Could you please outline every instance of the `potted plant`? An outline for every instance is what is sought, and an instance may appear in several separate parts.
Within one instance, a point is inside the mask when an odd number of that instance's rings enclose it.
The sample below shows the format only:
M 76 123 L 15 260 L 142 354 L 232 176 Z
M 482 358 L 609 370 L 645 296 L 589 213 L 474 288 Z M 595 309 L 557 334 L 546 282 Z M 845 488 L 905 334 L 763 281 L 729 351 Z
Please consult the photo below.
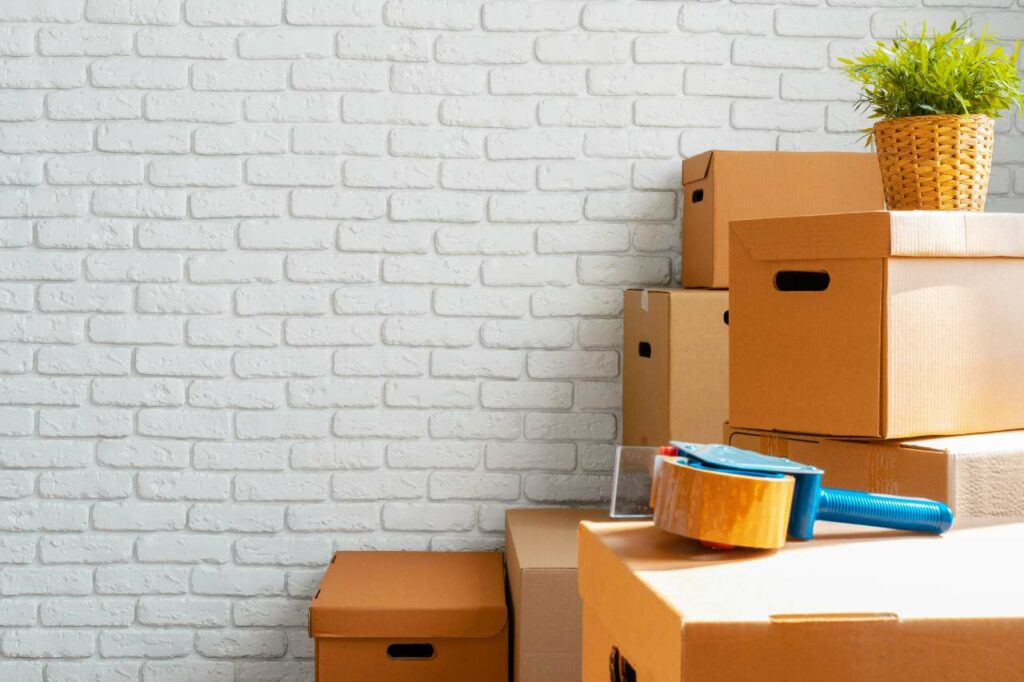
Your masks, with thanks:
M 887 205 L 890 210 L 983 210 L 991 167 L 994 138 L 994 119 L 1007 110 L 1024 105 L 1017 67 L 1020 50 L 1019 41 L 1011 54 L 998 45 L 988 31 L 973 37 L 968 23 L 954 23 L 948 32 L 937 32 L 928 38 L 924 27 L 919 35 L 910 35 L 904 27 L 891 43 L 879 42 L 856 59 L 842 59 L 847 75 L 862 86 L 858 107 L 871 110 L 871 118 L 880 119 L 868 133 L 868 141 L 874 140 L 879 160 Z

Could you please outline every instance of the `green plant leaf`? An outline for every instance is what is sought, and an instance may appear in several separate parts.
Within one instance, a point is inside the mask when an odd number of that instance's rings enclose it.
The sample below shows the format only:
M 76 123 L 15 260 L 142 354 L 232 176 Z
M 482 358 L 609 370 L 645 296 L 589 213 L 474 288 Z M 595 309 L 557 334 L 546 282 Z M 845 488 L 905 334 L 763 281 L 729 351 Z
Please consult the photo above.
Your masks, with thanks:
M 1017 70 L 1021 48 L 1020 41 L 1015 42 L 1012 52 L 1007 52 L 988 30 L 973 36 L 969 22 L 954 22 L 948 31 L 928 33 L 926 25 L 922 25 L 920 32 L 912 35 L 904 25 L 891 42 L 878 42 L 859 57 L 838 59 L 848 76 L 862 87 L 856 107 L 870 113 L 871 118 L 889 119 L 923 115 L 958 115 L 981 114 L 996 118 L 1005 112 L 1024 108 L 1024 96 Z

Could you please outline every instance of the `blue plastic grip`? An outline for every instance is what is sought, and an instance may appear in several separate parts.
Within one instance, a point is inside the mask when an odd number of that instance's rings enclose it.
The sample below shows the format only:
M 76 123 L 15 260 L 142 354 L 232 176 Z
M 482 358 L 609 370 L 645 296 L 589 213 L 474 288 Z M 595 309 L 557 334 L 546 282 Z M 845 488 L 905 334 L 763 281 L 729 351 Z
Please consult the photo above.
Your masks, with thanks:
M 953 513 L 948 506 L 940 502 L 925 499 L 898 497 L 832 488 L 821 488 L 817 518 L 823 520 L 927 533 L 940 534 L 949 529 L 953 522 Z

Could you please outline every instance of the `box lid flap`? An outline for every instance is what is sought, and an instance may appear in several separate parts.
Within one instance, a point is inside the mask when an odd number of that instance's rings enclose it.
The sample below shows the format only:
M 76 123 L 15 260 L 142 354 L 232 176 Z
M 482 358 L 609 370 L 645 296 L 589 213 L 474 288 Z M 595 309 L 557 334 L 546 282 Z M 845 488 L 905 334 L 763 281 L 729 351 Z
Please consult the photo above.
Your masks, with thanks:
M 757 260 L 809 260 L 898 257 L 963 258 L 992 257 L 1024 258 L 1024 214 L 987 214 L 967 212 L 920 211 L 877 211 L 732 221 L 732 230 L 751 257 Z
M 576 569 L 578 564 L 577 535 L 580 522 L 584 520 L 609 520 L 607 509 L 590 509 L 553 508 L 549 509 L 509 509 L 506 514 L 507 531 L 515 547 L 517 561 L 521 570 L 538 569 Z
M 685 185 L 698 180 L 704 179 L 708 174 L 713 157 L 717 152 L 712 150 L 684 160 L 682 172 L 682 183 Z
M 847 258 L 884 258 L 890 254 L 889 214 L 883 211 L 732 221 L 731 230 L 750 257 L 756 260 L 813 260 Z
M 918 438 L 897 442 L 900 447 L 918 450 L 926 450 L 957 455 L 1018 453 L 1024 456 L 1024 430 L 1010 431 L 968 435 L 925 438 Z
M 892 256 L 961 257 L 1024 257 L 1024 214 L 927 211 L 891 212 Z
M 585 524 L 581 527 L 581 547 L 600 542 L 666 605 L 676 609 L 685 625 L 728 622 L 787 623 L 851 620 L 1006 618 L 1024 619 L 1024 590 L 1007 590 L 1005 586 L 1019 583 L 1019 548 L 1024 539 L 1024 519 L 966 519 L 940 537 L 839 524 L 818 522 L 814 541 L 789 543 L 778 551 L 736 550 L 724 553 L 706 549 L 697 542 L 658 531 L 651 523 Z M 598 584 L 587 582 L 581 572 L 581 586 Z M 593 596 L 583 591 L 584 604 Z M 956 581 L 956 589 L 949 589 L 951 579 Z
M 502 554 L 495 552 L 432 553 L 428 552 L 338 552 L 327 571 L 310 609 L 310 634 L 315 637 L 390 637 L 397 638 L 488 637 L 497 634 L 504 628 L 507 619 Z
M 681 290 L 677 288 L 665 287 L 629 287 L 624 290 L 629 291 L 647 292 L 650 294 L 654 293 L 659 294 L 670 294 Z

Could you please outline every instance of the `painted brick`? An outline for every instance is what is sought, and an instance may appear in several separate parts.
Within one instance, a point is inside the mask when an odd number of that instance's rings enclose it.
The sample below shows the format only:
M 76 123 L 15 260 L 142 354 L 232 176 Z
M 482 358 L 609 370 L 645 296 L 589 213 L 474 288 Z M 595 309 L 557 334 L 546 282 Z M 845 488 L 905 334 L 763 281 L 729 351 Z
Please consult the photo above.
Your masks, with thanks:
M 176 409 L 154 409 L 141 410 L 138 417 L 138 430 L 140 434 L 149 436 L 173 438 L 214 439 L 226 438 L 230 433 L 230 415 L 222 411 L 193 409 L 186 410 Z
M 540 1 L 528 3 L 503 1 L 486 3 L 483 8 L 482 24 L 489 31 L 558 31 L 568 29 L 578 25 L 581 3 L 544 0 Z
M 229 347 L 236 346 L 247 347 L 251 346 L 264 347 L 277 345 L 281 337 L 281 324 L 277 321 L 236 319 L 224 320 L 219 318 L 210 320 L 193 319 L 189 321 L 187 337 L 190 344 L 200 346 Z
M 483 140 L 482 134 L 478 131 L 446 130 L 431 130 L 429 134 L 415 129 L 396 128 L 391 131 L 388 140 L 391 155 L 402 157 L 437 158 L 478 158 L 482 156 Z
M 128 29 L 100 26 L 91 26 L 85 25 L 77 27 L 53 27 L 41 29 L 38 36 L 40 54 L 51 56 L 93 56 L 124 55 L 132 53 L 133 33 Z
M 296 90 L 372 92 L 378 92 L 386 89 L 387 71 L 384 65 L 309 61 L 296 63 L 291 69 L 291 83 Z
M 137 542 L 136 551 L 139 561 L 145 563 L 181 563 L 190 564 L 201 563 L 224 564 L 230 559 L 230 542 L 228 538 L 206 535 L 189 535 L 172 533 L 170 534 L 147 534 Z M 131 634 L 144 635 L 138 629 L 132 629 Z M 153 656 L 159 658 L 164 656 Z
M 277 443 L 268 442 L 264 443 L 197 443 L 195 447 L 195 468 L 202 469 L 227 471 L 242 470 L 281 470 L 285 469 L 286 451 L 284 446 Z
M 225 59 L 234 54 L 234 32 L 218 29 L 166 28 L 141 30 L 137 36 L 137 47 L 140 55 L 148 57 L 186 57 L 200 59 Z
M 385 129 L 373 126 L 302 125 L 294 127 L 293 136 L 293 152 L 305 154 L 346 154 L 356 156 L 378 156 L 385 152 Z
M 90 65 L 91 83 L 97 88 L 128 88 L 132 89 L 181 90 L 187 87 L 189 80 L 188 64 L 184 62 L 162 61 L 129 57 L 119 58 L 118 57 L 99 60 Z
M 486 461 L 488 469 L 501 470 L 540 471 L 572 471 L 576 464 L 576 445 L 569 443 L 552 443 L 548 444 L 495 442 L 486 444 Z
M 70 89 L 84 86 L 87 80 L 85 65 L 79 62 L 62 59 L 38 59 L 32 58 L 24 60 L 5 60 L 0 66 L 0 87 L 9 88 L 41 88 Z M 27 5 L 36 0 L 20 0 Z M 56 0 L 50 0 L 50 4 L 56 4 Z
M 130 565 L 128 566 L 101 566 L 96 569 L 96 588 L 98 594 L 184 594 L 188 586 L 188 576 L 187 569 L 176 567 L 155 567 Z
M 432 51 L 432 42 L 429 35 L 413 31 L 398 31 L 387 29 L 347 29 L 338 33 L 336 50 L 338 57 L 363 60 L 377 60 L 419 62 L 429 61 Z
M 97 460 L 104 465 L 117 468 L 136 468 L 181 469 L 186 467 L 190 460 L 188 443 L 180 441 L 137 440 L 135 441 L 103 441 L 97 447 Z
M 0 678 L 31 682 L 298 681 L 314 676 L 305 610 L 334 551 L 499 549 L 505 507 L 605 503 L 619 427 L 622 288 L 678 282 L 680 160 L 710 149 L 857 150 L 865 118 L 851 106 L 856 93 L 837 62 L 907 23 L 943 24 L 970 16 L 1010 39 L 1022 33 L 1012 0 L 788 0 L 782 4 L 536 0 L 9 0 L 0 3 L 0 419 L 0 588 L 5 600 Z M 990 208 L 1021 212 L 1024 189 L 1022 122 L 1007 116 L 999 124 Z
M 289 0 L 286 4 L 286 18 L 289 23 L 300 25 L 357 26 L 370 26 L 379 21 L 381 3 L 377 0 Z
M 282 509 L 261 504 L 206 505 L 196 504 L 189 512 L 189 528 L 198 531 L 223 532 L 248 532 L 264 533 L 281 531 L 284 527 Z
M 537 38 L 535 49 L 538 60 L 545 63 L 560 64 L 595 64 L 624 63 L 629 59 L 631 41 L 627 38 L 613 35 L 603 35 L 571 34 L 569 35 L 546 35 Z
M 703 5 L 689 4 L 682 9 L 682 26 L 685 30 L 699 33 L 708 32 L 731 34 L 746 34 L 761 35 L 769 33 L 772 26 L 772 16 L 773 8 L 764 6 L 718 5 Z
M 429 29 L 468 30 L 477 26 L 480 9 L 479 3 L 462 0 L 389 0 L 385 5 L 384 21 L 386 25 L 399 27 Z
M 561 67 L 512 66 L 491 69 L 489 76 L 489 89 L 493 95 L 571 95 L 582 92 L 585 74 L 582 67 L 567 66 Z
M 282 0 L 186 0 L 184 10 L 186 21 L 190 24 L 200 26 L 266 26 L 275 25 L 280 22 L 282 10 Z
M 105 154 L 101 157 L 89 155 L 76 155 L 52 158 L 46 162 L 47 176 L 51 184 L 62 185 L 134 185 L 141 184 L 144 176 L 144 161 L 138 157 L 109 155 Z
M 47 115 L 54 120 L 86 121 L 91 120 L 126 120 L 142 118 L 143 106 L 142 94 L 127 92 L 110 93 L 101 91 L 97 92 L 85 92 L 77 90 L 51 93 L 46 98 Z
M 486 72 L 455 66 L 429 66 L 400 64 L 393 67 L 391 73 L 391 84 L 392 90 L 399 93 L 447 95 L 469 95 L 483 93 L 486 88 Z

